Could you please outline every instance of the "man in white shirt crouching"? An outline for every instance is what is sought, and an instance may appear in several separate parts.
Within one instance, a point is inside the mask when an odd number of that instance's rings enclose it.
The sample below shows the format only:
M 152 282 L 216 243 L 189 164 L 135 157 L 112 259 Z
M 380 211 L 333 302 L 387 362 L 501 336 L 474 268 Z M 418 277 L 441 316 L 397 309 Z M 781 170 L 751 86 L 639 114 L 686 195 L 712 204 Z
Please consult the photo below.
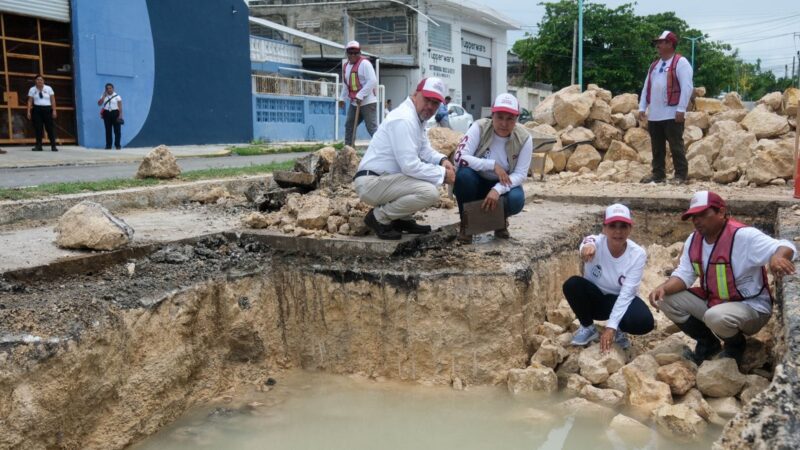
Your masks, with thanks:
M 684 355 L 699 365 L 704 360 L 710 359 L 721 350 L 720 339 L 725 343 L 720 357 L 730 357 L 740 364 L 746 345 L 745 334 L 754 335 L 767 323 L 771 315 L 772 303 L 765 266 L 769 266 L 775 275 L 791 274 L 796 271 L 792 261 L 798 252 L 791 242 L 772 238 L 755 228 L 739 223 L 729 216 L 726 203 L 719 195 L 710 191 L 698 191 L 692 198 L 689 209 L 682 215 L 682 220 L 691 219 L 696 230 L 686 240 L 679 265 L 667 281 L 658 286 L 649 296 L 651 304 L 660 310 L 686 334 L 697 341 L 695 351 Z M 691 287 L 699 277 L 699 287 Z
M 446 156 L 434 150 L 429 143 L 424 123 L 433 116 L 444 99 L 446 88 L 441 79 L 432 77 L 421 80 L 414 93 L 392 111 L 380 125 L 361 161 L 354 179 L 354 187 L 361 200 L 375 207 L 365 216 L 365 223 L 380 239 L 400 240 L 403 231 L 415 234 L 423 234 L 432 231 L 430 226 L 417 224 L 411 215 L 435 204 L 439 198 L 438 185 L 453 184 L 455 179 L 455 169 Z

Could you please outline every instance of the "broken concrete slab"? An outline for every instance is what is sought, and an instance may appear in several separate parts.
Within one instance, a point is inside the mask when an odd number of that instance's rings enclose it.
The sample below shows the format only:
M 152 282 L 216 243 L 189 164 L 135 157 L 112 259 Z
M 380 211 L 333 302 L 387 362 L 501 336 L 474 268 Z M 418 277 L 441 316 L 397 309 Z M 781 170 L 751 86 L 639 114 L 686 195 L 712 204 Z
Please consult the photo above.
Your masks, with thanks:
M 277 171 L 273 172 L 273 180 L 282 188 L 302 188 L 307 190 L 311 190 L 315 188 L 317 180 L 314 174 L 291 171 Z

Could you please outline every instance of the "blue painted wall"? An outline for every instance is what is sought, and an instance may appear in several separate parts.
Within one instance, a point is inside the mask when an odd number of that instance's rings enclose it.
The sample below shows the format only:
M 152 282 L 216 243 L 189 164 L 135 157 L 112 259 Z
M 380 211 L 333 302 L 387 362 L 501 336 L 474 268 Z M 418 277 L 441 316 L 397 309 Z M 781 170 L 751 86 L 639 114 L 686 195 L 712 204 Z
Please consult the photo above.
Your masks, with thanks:
M 96 103 L 106 82 L 113 82 L 122 98 L 126 124 L 122 133 L 124 146 L 141 146 L 245 142 L 253 139 L 249 47 L 248 12 L 243 0 L 192 0 L 190 4 L 181 0 L 72 0 L 79 144 L 89 147 L 103 147 L 105 143 L 102 123 Z
M 344 141 L 344 125 L 346 118 L 345 111 L 338 107 L 333 99 L 301 96 L 288 96 L 253 94 L 252 102 L 254 139 L 270 142 L 303 141 L 319 141 L 334 142 L 334 110 L 339 114 L 339 141 Z M 357 139 L 371 139 L 363 123 L 357 129 Z

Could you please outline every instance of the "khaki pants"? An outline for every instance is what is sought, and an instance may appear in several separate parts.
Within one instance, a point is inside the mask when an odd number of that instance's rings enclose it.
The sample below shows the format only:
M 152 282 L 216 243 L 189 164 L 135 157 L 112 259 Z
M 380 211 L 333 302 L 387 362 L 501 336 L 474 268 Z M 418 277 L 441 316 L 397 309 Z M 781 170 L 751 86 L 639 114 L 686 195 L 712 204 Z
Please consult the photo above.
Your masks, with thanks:
M 761 313 L 742 302 L 726 302 L 710 308 L 706 307 L 706 301 L 686 290 L 674 294 L 665 296 L 664 300 L 659 305 L 660 310 L 671 320 L 676 323 L 684 323 L 688 320 L 690 315 L 702 321 L 720 338 L 731 338 L 740 331 L 748 335 L 756 334 L 768 321 L 771 315 Z
M 374 211 L 375 218 L 381 223 L 388 224 L 393 220 L 402 219 L 408 219 L 416 212 L 436 204 L 439 199 L 439 193 L 436 186 L 429 182 L 407 176 L 403 174 L 387 174 L 379 176 L 368 175 L 359 177 L 354 180 L 354 187 L 361 200 L 370 205 L 375 206 Z

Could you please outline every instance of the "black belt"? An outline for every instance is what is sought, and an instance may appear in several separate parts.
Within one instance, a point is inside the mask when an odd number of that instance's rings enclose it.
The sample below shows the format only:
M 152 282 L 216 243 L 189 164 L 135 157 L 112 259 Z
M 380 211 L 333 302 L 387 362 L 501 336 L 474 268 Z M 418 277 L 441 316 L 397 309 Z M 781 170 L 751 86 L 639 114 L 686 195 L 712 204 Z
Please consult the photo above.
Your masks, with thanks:
M 354 180 L 359 177 L 364 176 L 380 176 L 380 174 L 376 172 L 369 170 L 361 170 L 357 172 L 356 173 L 353 178 Z

